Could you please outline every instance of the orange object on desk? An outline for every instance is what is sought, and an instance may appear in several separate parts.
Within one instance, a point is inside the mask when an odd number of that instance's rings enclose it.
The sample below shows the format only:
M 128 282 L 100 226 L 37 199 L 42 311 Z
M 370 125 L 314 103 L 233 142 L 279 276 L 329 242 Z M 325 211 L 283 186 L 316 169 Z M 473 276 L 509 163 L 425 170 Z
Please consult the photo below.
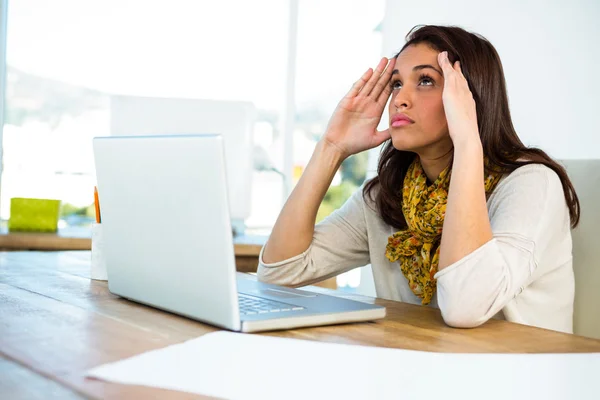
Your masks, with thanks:
M 100 207 L 99 204 L 98 191 L 96 186 L 94 186 L 94 199 L 95 211 L 96 223 L 101 223 Z

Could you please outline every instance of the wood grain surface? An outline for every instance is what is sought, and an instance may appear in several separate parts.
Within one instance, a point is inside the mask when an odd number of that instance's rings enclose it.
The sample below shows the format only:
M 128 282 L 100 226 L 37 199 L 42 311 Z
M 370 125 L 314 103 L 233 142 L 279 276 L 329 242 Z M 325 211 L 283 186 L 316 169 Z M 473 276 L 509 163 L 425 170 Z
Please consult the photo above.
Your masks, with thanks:
M 121 385 L 84 378 L 85 371 L 90 368 L 194 338 L 218 329 L 208 325 L 119 298 L 108 291 L 106 282 L 89 279 L 89 251 L 63 252 L 0 252 L 0 398 L 7 393 L 16 395 L 7 398 L 17 398 L 25 393 L 25 398 L 51 398 L 50 394 L 57 393 L 58 398 L 189 398 L 199 398 L 195 395 L 145 387 Z M 269 332 L 264 335 L 328 342 L 444 352 L 532 352 L 600 352 L 600 340 L 596 340 L 497 320 L 493 320 L 476 329 L 454 329 L 445 325 L 437 309 L 347 294 L 322 288 L 308 287 L 314 291 L 353 298 L 386 306 L 389 314 L 385 319 L 373 322 Z

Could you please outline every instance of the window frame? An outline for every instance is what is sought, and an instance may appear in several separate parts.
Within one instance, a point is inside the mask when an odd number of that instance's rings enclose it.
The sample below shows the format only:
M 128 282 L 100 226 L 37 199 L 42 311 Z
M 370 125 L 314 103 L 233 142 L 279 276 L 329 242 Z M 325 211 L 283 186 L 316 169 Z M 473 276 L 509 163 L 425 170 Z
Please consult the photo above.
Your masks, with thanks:
M 4 119 L 5 107 L 6 85 L 6 57 L 7 35 L 8 4 L 8 0 L 0 0 L 0 180 L 2 175 L 3 167 L 3 137 Z M 0 190 L 2 186 L 0 181 Z

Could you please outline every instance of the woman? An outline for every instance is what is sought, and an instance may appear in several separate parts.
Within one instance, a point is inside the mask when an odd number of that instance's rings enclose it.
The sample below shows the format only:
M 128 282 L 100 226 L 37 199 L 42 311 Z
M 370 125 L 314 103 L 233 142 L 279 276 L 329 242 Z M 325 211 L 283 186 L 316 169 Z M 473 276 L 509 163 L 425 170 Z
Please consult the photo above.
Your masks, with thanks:
M 446 324 L 456 327 L 476 327 L 494 316 L 515 322 L 572 333 L 574 285 L 570 228 L 578 224 L 580 203 L 564 169 L 541 150 L 527 147 L 519 140 L 511 121 L 502 66 L 496 50 L 486 39 L 457 27 L 425 26 L 410 31 L 403 49 L 392 60 L 382 59 L 375 70 L 369 69 L 355 84 L 339 104 L 303 175 L 285 205 L 261 254 L 258 274 L 261 281 L 300 287 L 371 263 L 378 297 L 411 303 L 439 307 Z M 338 210 L 315 227 L 316 212 L 337 170 L 346 157 L 386 143 L 379 161 L 378 176 L 368 182 Z M 390 129 L 383 131 L 376 129 L 389 98 Z

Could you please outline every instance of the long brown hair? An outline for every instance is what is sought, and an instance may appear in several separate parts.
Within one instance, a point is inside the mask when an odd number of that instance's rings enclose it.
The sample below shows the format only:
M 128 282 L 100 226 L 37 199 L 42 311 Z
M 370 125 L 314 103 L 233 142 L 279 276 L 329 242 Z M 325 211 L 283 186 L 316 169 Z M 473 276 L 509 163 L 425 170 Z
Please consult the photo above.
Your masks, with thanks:
M 540 149 L 526 147 L 517 136 L 511 120 L 504 74 L 499 56 L 492 44 L 482 36 L 468 32 L 459 27 L 426 25 L 413 27 L 406 37 L 407 42 L 394 57 L 397 57 L 407 46 L 425 43 L 438 52 L 447 51 L 450 62 L 460 61 L 461 68 L 476 103 L 477 118 L 484 154 L 489 160 L 489 169 L 505 173 L 509 173 L 522 166 L 535 163 L 544 165 L 550 168 L 557 174 L 561 181 L 573 228 L 579 223 L 580 213 L 580 204 L 572 184 L 564 168 Z M 389 139 L 382 149 L 378 166 L 378 175 L 366 184 L 363 191 L 363 197 L 369 195 L 373 200 L 372 192 L 375 187 L 379 189 L 374 199 L 379 212 L 386 223 L 397 228 L 406 228 L 406 222 L 401 208 L 403 181 L 408 168 L 416 155 L 412 152 L 396 150 Z M 528 161 L 516 161 L 522 158 Z

